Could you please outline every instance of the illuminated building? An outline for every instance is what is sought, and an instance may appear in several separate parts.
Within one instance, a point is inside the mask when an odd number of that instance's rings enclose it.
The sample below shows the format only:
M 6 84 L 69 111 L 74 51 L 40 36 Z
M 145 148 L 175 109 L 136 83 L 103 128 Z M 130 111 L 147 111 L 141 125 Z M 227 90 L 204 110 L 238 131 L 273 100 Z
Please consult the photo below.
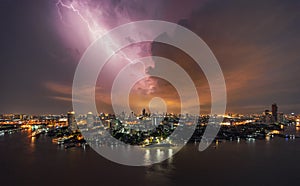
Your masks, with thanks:
M 152 125 L 154 126 L 158 126 L 162 120 L 163 119 L 158 116 L 159 115 L 154 115 L 151 117 L 152 121 Z
M 278 116 L 277 120 L 278 118 L 278 122 L 283 123 L 285 123 L 284 115 L 281 111 L 279 114 L 278 112 L 277 118 Z
M 87 115 L 87 127 L 90 128 L 94 127 L 94 120 L 93 113 L 92 112 L 88 112 Z
M 271 124 L 272 122 L 272 114 L 269 110 L 265 110 L 265 112 L 263 114 L 263 122 L 265 122 L 267 124 Z
M 72 112 L 68 112 L 67 115 L 67 120 L 69 128 L 70 129 L 73 131 L 77 130 L 77 126 L 75 117 L 75 113 L 73 110 Z
M 14 114 L 3 114 L 3 119 L 6 120 L 12 121 L 14 117 Z

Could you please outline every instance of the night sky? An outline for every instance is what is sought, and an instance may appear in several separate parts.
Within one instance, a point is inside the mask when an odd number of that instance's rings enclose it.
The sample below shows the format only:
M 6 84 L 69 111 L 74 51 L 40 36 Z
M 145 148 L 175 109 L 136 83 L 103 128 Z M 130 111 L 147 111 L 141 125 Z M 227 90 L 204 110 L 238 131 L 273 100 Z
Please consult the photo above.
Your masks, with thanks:
M 277 103 L 281 112 L 288 113 L 292 112 L 300 113 L 300 64 L 300 23 L 300 1 L 284 1 L 280 0 L 252 1 L 229 0 L 225 1 L 208 0 L 200 1 L 159 1 L 136 1 L 124 0 L 104 1 L 86 0 L 78 1 L 34 0 L 2 0 L 0 5 L 1 29 L 1 38 L 0 113 L 29 113 L 33 114 L 64 113 L 72 109 L 71 95 L 74 72 L 82 54 L 89 45 L 95 40 L 96 36 L 90 31 L 94 29 L 105 32 L 119 25 L 133 21 L 149 19 L 158 19 L 181 24 L 199 35 L 209 46 L 218 60 L 223 71 L 227 88 L 227 112 L 252 113 L 261 113 L 266 109 L 270 109 L 271 103 Z M 155 80 L 156 88 L 147 93 L 142 86 L 138 88 L 141 94 L 148 97 L 154 94 L 159 94 L 163 97 L 173 97 L 167 89 L 171 88 L 160 80 Z M 195 83 L 199 92 L 205 92 L 201 98 L 204 109 L 209 107 L 209 93 L 207 93 L 206 86 Z M 104 111 L 109 104 L 103 94 L 109 92 L 109 87 L 98 94 L 102 95 L 97 100 Z M 187 69 L 193 69 L 187 57 L 172 56 L 174 60 L 179 59 L 179 63 Z M 152 45 L 150 51 L 163 55 L 169 52 L 162 46 Z M 190 70 L 190 74 L 196 82 L 199 73 L 199 79 L 205 79 L 200 71 Z M 90 23 L 94 23 L 91 30 L 77 12 L 70 9 L 71 4 Z M 113 70 L 120 68 L 113 65 L 108 65 L 107 69 Z M 113 64 L 118 64 L 117 57 Z M 120 59 L 119 63 L 124 64 Z

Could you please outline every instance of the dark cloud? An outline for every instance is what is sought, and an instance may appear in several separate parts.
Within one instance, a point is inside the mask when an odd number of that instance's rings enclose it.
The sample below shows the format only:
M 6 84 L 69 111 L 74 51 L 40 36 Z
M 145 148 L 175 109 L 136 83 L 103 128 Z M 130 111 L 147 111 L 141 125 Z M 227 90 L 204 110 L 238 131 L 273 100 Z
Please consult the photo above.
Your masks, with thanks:
M 260 112 L 273 103 L 277 102 L 281 111 L 288 112 L 299 112 L 300 106 L 299 69 L 300 27 L 298 23 L 300 18 L 300 2 L 294 1 L 269 0 L 265 1 L 241 1 L 237 0 L 221 1 L 170 1 L 102 1 L 104 20 L 113 27 L 121 23 L 117 20 L 123 16 L 128 16 L 129 20 L 156 19 L 161 19 L 178 23 L 190 29 L 199 35 L 210 47 L 219 61 L 224 74 L 228 90 L 228 112 Z M 12 0 L 2 2 L 0 6 L 1 34 L 1 74 L 0 83 L 1 87 L 0 106 L 0 112 L 47 113 L 51 112 L 56 113 L 65 112 L 71 108 L 70 93 L 73 76 L 79 59 L 85 48 L 78 46 L 66 46 L 53 23 L 60 21 L 56 10 L 55 1 L 46 1 L 34 0 L 30 1 Z M 171 49 L 155 46 L 152 51 L 163 56 L 168 56 L 188 71 L 202 96 L 200 100 L 208 110 L 210 94 L 207 88 L 206 80 L 200 69 L 194 68 L 192 60 L 180 52 L 173 53 Z M 168 98 L 175 97 L 167 92 L 173 88 L 166 84 L 158 84 L 164 88 L 156 91 Z M 99 98 L 108 106 L 109 102 L 106 94 L 101 94 Z M 60 25 L 66 34 L 73 33 L 67 26 Z M 99 1 L 88 1 L 92 3 L 99 4 Z
M 289 108 L 288 105 L 294 104 L 299 102 L 299 96 L 296 96 L 300 91 L 298 80 L 300 77 L 298 72 L 300 67 L 297 63 L 299 60 L 298 50 L 300 46 L 299 37 L 300 29 L 299 24 L 295 24 L 300 17 L 299 10 L 300 2 L 290 1 L 232 1 L 212 1 L 208 3 L 198 11 L 194 11 L 188 21 L 189 28 L 198 34 L 211 48 L 219 61 L 224 73 L 228 89 L 228 111 L 241 112 L 261 112 L 261 105 L 268 107 L 271 103 L 276 102 L 281 106 L 285 112 L 294 111 L 295 106 Z

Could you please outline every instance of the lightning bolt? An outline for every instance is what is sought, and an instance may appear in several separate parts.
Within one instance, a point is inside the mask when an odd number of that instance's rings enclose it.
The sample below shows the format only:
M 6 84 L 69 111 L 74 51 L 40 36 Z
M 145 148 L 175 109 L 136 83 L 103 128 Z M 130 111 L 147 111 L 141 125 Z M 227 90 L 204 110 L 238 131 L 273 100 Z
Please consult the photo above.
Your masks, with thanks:
M 70 10 L 76 14 L 86 25 L 90 33 L 93 35 L 94 39 L 96 39 L 100 37 L 106 33 L 108 31 L 104 29 L 100 29 L 100 26 L 94 21 L 92 21 L 94 26 L 94 27 L 92 26 L 91 25 L 88 19 L 81 13 L 79 9 L 75 7 L 74 2 L 74 1 L 69 4 L 64 3 L 63 0 L 58 0 L 56 3 L 57 11 L 61 21 L 63 22 L 61 23 L 67 24 L 64 22 L 63 15 L 61 8 L 65 8 Z M 121 56 L 122 58 L 131 63 L 135 63 L 138 61 L 136 60 L 134 61 L 129 58 L 124 52 L 120 51 L 118 53 L 114 52 L 114 54 Z M 116 46 L 111 37 L 111 45 Z M 94 28 L 95 26 L 97 28 Z M 76 1 L 75 3 L 76 4 Z
M 73 2 L 68 5 L 63 2 L 61 1 L 63 0 L 58 0 L 56 4 L 56 5 L 58 12 L 59 15 L 62 22 L 64 23 L 63 18 L 63 17 L 60 6 L 61 7 L 66 8 L 73 11 L 73 12 L 77 14 L 80 19 L 86 24 L 88 29 L 93 35 L 94 36 L 96 36 L 96 38 L 100 37 L 102 35 L 107 31 L 103 29 L 102 30 L 98 29 L 93 29 L 89 21 L 80 13 L 79 9 L 75 8 L 73 4 Z M 95 26 L 95 23 L 94 24 Z

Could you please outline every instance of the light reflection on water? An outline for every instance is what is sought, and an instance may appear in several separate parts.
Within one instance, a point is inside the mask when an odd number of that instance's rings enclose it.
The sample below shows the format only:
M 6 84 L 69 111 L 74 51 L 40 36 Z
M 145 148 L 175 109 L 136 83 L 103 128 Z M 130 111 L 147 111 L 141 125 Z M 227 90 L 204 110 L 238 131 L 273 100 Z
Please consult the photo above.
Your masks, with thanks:
M 35 147 L 36 138 L 34 137 L 30 137 L 30 146 L 33 150 Z
M 173 155 L 174 155 L 173 152 L 174 150 L 171 148 L 165 148 L 167 147 L 163 148 L 145 149 L 145 153 L 144 158 L 145 163 L 148 164 L 154 161 L 157 162 L 159 162 L 165 159 L 167 158 L 165 157 L 170 157 L 167 160 L 168 163 L 172 163 Z
M 149 181 L 147 182 L 154 182 L 154 184 L 158 183 L 160 184 L 167 185 L 172 184 L 172 181 L 170 179 L 170 175 L 173 175 L 175 170 L 175 167 L 173 163 L 173 149 L 171 148 L 164 148 L 163 150 L 161 149 L 156 149 L 156 150 L 152 156 L 149 149 L 146 150 L 145 159 L 145 161 L 150 161 L 147 159 L 151 159 L 151 157 L 156 157 L 157 159 L 161 158 L 164 159 L 163 156 L 164 153 L 168 153 L 169 158 L 166 160 L 160 163 L 155 164 L 145 167 L 145 179 Z

